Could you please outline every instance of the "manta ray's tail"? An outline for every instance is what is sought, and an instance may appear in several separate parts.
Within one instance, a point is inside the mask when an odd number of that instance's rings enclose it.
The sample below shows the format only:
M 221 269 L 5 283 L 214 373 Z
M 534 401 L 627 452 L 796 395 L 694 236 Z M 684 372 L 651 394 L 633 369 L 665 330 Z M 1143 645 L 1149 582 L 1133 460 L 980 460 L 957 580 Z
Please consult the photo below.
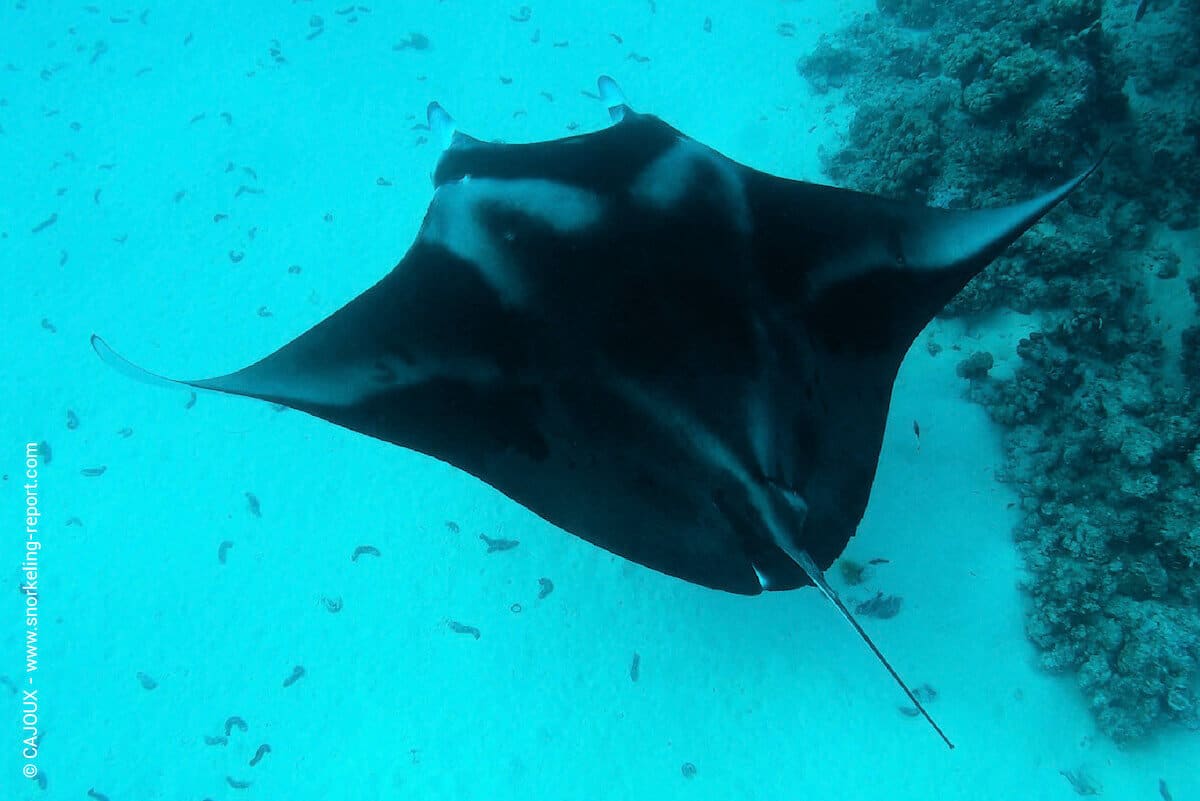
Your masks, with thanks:
M 911 702 L 951 750 L 955 748 L 954 744 L 928 712 L 920 700 L 890 663 L 846 606 L 834 588 L 828 583 L 823 573 L 806 551 L 789 547 L 789 554 L 804 571 L 822 593 L 836 608 L 843 617 L 853 628 L 907 696 Z

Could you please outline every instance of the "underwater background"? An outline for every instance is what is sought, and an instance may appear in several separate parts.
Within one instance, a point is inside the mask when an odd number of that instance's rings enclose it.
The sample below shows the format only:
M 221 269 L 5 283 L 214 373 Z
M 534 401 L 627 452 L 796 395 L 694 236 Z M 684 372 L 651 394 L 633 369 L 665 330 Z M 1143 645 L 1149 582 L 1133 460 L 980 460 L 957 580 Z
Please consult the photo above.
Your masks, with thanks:
M 1194 0 L 1098 1 L 609 2 L 179 3 L 139 6 L 4 0 L 0 10 L 0 245 L 4 455 L 2 565 L 9 600 L 0 630 L 0 799 L 688 799 L 871 798 L 1200 798 L 1200 404 L 1200 217 L 1200 6 Z M 898 377 L 877 478 L 864 522 L 830 578 L 853 607 L 882 593 L 902 600 L 863 624 L 899 671 L 934 696 L 928 707 L 959 748 L 945 750 L 844 622 L 813 589 L 740 598 L 687 584 L 624 561 L 556 529 L 480 482 L 442 463 L 271 405 L 136 385 L 99 362 L 87 341 L 95 331 L 136 362 L 175 376 L 219 375 L 276 349 L 378 281 L 408 249 L 429 201 L 434 150 L 420 124 L 435 98 L 477 137 L 532 142 L 605 127 L 603 105 L 584 95 L 601 73 L 613 75 L 634 105 L 735 159 L 766 172 L 958 208 L 998 204 L 1053 186 L 1111 145 L 1102 173 L 1006 252 L 917 339 Z M 37 443 L 39 528 L 36 673 L 27 672 L 25 485 L 26 443 Z M 38 756 L 24 757 L 23 690 L 37 686 Z

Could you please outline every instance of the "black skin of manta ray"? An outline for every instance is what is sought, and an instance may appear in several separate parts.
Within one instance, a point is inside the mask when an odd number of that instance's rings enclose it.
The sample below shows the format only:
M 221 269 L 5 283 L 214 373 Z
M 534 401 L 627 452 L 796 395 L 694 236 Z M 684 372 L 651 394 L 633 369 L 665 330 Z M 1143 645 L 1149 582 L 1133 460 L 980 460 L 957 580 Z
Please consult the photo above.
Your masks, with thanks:
M 435 197 L 411 251 L 378 284 L 271 356 L 227 376 L 184 384 L 284 404 L 370 436 L 429 454 L 475 475 L 551 522 L 614 553 L 694 583 L 745 595 L 813 583 L 790 551 L 801 550 L 823 571 L 840 555 L 864 514 L 875 472 L 893 383 L 900 361 L 918 332 L 970 279 L 1089 173 L 1018 208 L 954 213 L 759 173 L 698 144 L 657 118 L 625 109 L 622 121 L 595 133 L 532 144 L 489 144 L 455 132 L 434 173 Z M 96 348 L 109 362 L 140 373 L 96 339 Z
M 615 124 L 598 132 L 535 144 L 489 144 L 459 133 L 439 105 L 430 106 L 430 129 L 445 148 L 433 174 L 435 193 L 416 240 L 399 264 L 370 289 L 272 354 L 239 371 L 211 379 L 173 381 L 137 368 L 93 335 L 93 348 L 110 366 L 144 381 L 246 396 L 289 406 L 363 434 L 425 453 L 472 474 L 563 529 L 626 558 L 696 584 L 745 595 L 815 584 L 857 632 L 948 746 L 950 742 L 823 577 L 862 519 L 876 470 L 893 383 L 902 358 L 921 329 L 971 278 L 1090 175 L 1098 166 L 1031 200 L 998 210 L 945 211 L 768 175 L 731 161 L 654 117 L 631 110 L 610 78 L 598 82 Z

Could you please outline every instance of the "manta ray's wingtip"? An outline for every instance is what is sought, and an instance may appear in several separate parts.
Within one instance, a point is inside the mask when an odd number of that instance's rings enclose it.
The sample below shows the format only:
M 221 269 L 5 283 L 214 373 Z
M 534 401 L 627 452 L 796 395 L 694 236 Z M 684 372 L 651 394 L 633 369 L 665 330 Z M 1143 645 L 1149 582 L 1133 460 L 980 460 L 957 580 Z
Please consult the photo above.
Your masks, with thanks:
M 90 343 L 95 353 L 102 361 L 115 369 L 122 370 L 128 366 L 132 366 L 132 364 L 115 352 L 107 343 L 104 339 L 94 332 L 89 339 Z
M 94 351 L 102 362 L 123 375 L 136 381 L 149 385 L 179 389 L 186 389 L 195 386 L 189 382 L 170 379 L 143 369 L 117 353 L 102 337 L 94 333 L 90 337 L 90 343 Z

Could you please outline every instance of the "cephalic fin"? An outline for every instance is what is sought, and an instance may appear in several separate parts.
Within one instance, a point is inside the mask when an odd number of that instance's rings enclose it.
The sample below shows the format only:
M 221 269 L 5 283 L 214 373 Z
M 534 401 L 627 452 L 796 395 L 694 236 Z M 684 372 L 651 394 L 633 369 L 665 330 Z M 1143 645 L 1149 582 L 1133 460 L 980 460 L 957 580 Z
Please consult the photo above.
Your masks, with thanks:
M 614 79 L 606 75 L 601 75 L 597 82 L 600 99 L 606 105 L 612 122 L 617 123 L 622 121 L 628 112 L 632 111 L 623 92 Z

